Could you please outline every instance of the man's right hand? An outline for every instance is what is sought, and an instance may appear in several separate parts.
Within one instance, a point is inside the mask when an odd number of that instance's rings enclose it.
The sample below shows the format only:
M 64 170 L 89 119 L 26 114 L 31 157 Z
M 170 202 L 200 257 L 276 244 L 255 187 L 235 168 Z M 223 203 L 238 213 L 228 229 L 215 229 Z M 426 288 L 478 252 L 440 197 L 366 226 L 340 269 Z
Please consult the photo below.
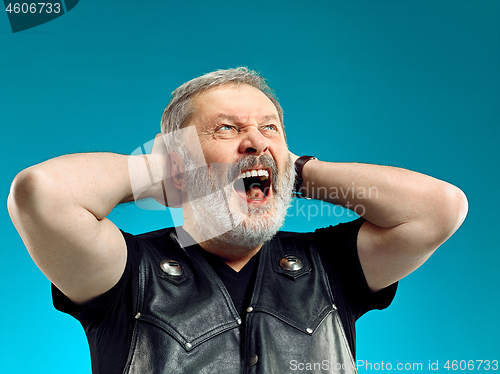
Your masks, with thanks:
M 153 180 L 150 187 L 144 192 L 136 191 L 132 181 L 132 187 L 134 191 L 134 199 L 137 200 L 144 197 L 148 197 L 153 198 L 161 204 L 170 207 L 177 208 L 181 206 L 181 195 L 180 190 L 176 187 L 173 178 L 179 173 L 173 160 L 176 156 L 167 151 L 165 143 L 165 135 L 157 134 L 154 143 L 151 154 L 142 156 L 143 158 L 142 163 L 129 159 L 129 167 L 133 168 L 134 164 L 138 167 L 146 168 L 142 173 L 147 173 L 149 178 Z
M 106 292 L 118 282 L 125 268 L 127 256 L 126 243 L 119 229 L 106 217 L 117 204 L 135 199 L 132 185 L 144 192 L 139 198 L 152 197 L 163 203 L 166 195 L 168 206 L 180 206 L 180 194 L 167 177 L 170 173 L 171 158 L 165 149 L 162 138 L 158 135 L 151 155 L 129 156 L 107 153 L 76 154 L 59 157 L 28 168 L 17 175 L 12 185 L 8 200 L 9 213 L 31 256 L 37 265 L 53 284 L 75 303 L 83 304 Z M 146 169 L 148 162 L 151 170 Z

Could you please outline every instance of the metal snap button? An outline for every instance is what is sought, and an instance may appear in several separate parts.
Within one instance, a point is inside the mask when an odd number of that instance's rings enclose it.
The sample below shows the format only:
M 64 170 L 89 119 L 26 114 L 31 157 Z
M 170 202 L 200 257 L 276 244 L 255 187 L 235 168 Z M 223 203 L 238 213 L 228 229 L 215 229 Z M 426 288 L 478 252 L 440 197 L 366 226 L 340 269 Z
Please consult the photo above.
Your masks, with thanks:
M 279 263 L 281 268 L 288 271 L 296 271 L 300 270 L 303 266 L 303 265 L 300 259 L 295 256 L 290 255 L 286 255 Z
M 174 277 L 179 276 L 182 274 L 182 269 L 180 265 L 175 261 L 171 260 L 165 260 L 160 263 L 160 267 L 162 271 L 169 275 Z
M 258 361 L 258 356 L 256 355 L 252 355 L 249 360 L 249 366 L 251 366 L 255 365 Z

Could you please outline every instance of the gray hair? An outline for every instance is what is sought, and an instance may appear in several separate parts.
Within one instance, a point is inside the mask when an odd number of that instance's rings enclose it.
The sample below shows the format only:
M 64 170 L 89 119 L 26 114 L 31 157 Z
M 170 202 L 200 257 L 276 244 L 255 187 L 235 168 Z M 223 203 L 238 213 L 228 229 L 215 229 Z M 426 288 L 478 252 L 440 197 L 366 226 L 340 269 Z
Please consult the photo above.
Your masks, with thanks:
M 283 111 L 271 88 L 268 85 L 264 78 L 256 72 L 244 67 L 239 67 L 234 69 L 218 70 L 204 75 L 189 81 L 177 88 L 172 94 L 172 98 L 163 113 L 161 123 L 161 130 L 163 135 L 180 129 L 184 127 L 196 109 L 192 104 L 192 100 L 195 96 L 213 88 L 219 87 L 226 84 L 245 84 L 257 88 L 267 96 L 273 103 L 276 107 L 281 124 L 284 130 L 283 117 Z M 172 150 L 176 150 L 180 151 L 179 146 L 180 139 L 177 136 L 169 137 L 169 142 L 168 147 Z

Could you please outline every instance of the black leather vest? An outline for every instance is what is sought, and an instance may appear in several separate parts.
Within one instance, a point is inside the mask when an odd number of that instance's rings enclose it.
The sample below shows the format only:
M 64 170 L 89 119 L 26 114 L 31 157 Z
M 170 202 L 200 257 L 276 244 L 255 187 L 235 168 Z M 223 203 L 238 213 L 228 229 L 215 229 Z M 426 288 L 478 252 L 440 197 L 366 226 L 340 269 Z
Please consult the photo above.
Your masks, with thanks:
M 239 316 L 224 285 L 196 248 L 179 246 L 174 228 L 160 245 L 151 245 L 145 240 L 145 252 L 140 265 L 138 307 L 132 341 L 124 374 L 171 373 L 212 373 L 216 374 L 257 373 L 356 373 L 356 369 L 320 258 L 312 244 L 307 242 L 306 236 L 282 239 L 279 235 L 262 247 L 253 294 L 246 316 Z M 295 256 L 301 260 L 303 266 L 300 270 L 290 271 L 282 268 L 279 261 L 286 256 Z M 164 260 L 175 261 L 183 271 L 181 275 L 170 275 L 161 268 Z M 240 332 L 244 323 L 244 335 Z

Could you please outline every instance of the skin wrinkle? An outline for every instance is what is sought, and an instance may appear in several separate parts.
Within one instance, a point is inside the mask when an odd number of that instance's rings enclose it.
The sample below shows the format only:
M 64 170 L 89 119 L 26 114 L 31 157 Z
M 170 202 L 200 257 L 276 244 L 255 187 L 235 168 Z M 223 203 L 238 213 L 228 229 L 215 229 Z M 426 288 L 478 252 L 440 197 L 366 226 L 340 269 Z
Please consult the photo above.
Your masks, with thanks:
M 210 140 L 229 138 L 231 138 L 235 135 L 217 136 L 217 130 L 226 125 L 231 126 L 234 124 L 241 125 L 247 122 L 240 116 L 229 115 L 223 114 L 219 114 L 212 119 L 208 119 L 201 116 L 201 120 L 205 127 L 202 131 L 198 130 L 200 144 L 202 147 Z M 276 127 L 276 135 L 281 134 L 285 137 L 282 125 L 276 115 L 273 114 L 264 116 L 259 122 L 260 127 L 276 125 L 272 122 L 276 121 L 280 125 Z M 238 131 L 242 131 L 240 128 Z

